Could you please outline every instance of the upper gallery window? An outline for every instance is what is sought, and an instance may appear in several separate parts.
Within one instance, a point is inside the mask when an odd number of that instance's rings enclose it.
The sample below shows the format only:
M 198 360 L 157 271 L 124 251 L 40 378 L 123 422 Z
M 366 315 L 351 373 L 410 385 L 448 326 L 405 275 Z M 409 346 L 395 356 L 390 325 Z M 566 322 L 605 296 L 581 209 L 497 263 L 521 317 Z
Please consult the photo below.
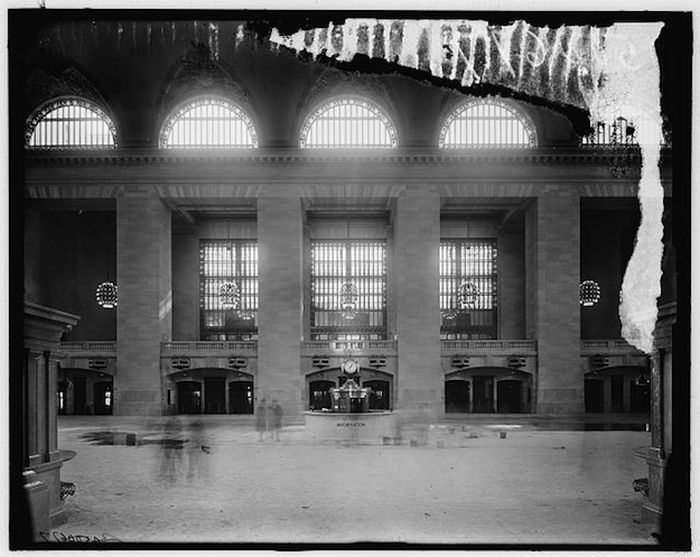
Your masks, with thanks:
M 257 340 L 258 280 L 258 257 L 257 242 L 249 240 L 203 240 L 200 244 L 200 300 L 201 338 L 206 341 L 227 340 Z
M 77 98 L 62 98 L 46 104 L 34 113 L 27 124 L 25 134 L 25 147 L 35 149 L 107 149 L 114 148 L 117 144 L 115 127 L 109 116 L 97 106 L 89 101 Z
M 507 103 L 494 99 L 474 100 L 461 105 L 447 117 L 440 132 L 439 141 L 439 148 L 534 148 L 537 143 L 536 135 L 534 126 L 529 119 Z
M 300 148 L 395 148 L 398 143 L 396 128 L 382 109 L 373 102 L 359 98 L 343 98 L 332 100 L 319 106 L 308 115 L 300 131 Z
M 247 148 L 252 149 L 258 147 L 258 138 L 252 121 L 239 107 L 223 99 L 215 98 L 204 98 L 195 100 L 175 110 L 167 119 L 160 134 L 159 147 L 164 148 Z
M 310 317 L 311 335 L 313 340 L 369 340 L 384 339 L 386 334 L 386 283 L 387 279 L 386 242 L 382 240 L 345 239 L 341 240 L 311 240 L 310 283 L 311 292 Z
M 450 239 L 440 241 L 439 274 L 439 296 L 442 319 L 441 330 L 441 338 L 449 340 L 458 339 L 492 339 L 497 337 L 497 248 L 495 240 Z

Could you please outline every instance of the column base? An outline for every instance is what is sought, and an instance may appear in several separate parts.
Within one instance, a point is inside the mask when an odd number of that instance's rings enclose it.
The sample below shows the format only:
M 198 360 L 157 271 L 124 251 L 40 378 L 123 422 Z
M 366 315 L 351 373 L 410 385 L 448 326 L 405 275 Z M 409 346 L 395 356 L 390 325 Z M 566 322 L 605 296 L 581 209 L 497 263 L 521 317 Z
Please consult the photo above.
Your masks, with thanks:
M 646 460 L 648 468 L 648 493 L 643 502 L 641 512 L 641 520 L 644 522 L 649 522 L 654 524 L 657 530 L 660 528 L 663 510 L 664 479 L 666 464 L 666 459 L 663 458 L 661 449 L 654 447 L 651 447 L 635 451 L 635 455 Z

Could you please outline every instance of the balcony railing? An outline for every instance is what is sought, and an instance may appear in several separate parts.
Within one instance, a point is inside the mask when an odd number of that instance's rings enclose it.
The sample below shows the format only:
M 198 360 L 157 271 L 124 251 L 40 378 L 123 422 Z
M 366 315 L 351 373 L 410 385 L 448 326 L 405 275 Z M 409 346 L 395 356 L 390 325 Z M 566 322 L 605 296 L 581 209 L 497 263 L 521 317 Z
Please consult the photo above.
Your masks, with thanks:
M 537 350 L 537 340 L 442 340 L 441 344 L 443 352 L 457 352 L 461 351 L 470 352 L 499 353 L 506 353 L 511 354 L 515 353 L 528 354 L 536 354 Z
M 581 351 L 584 353 L 609 352 L 640 352 L 638 349 L 631 345 L 626 341 L 622 339 L 588 339 L 581 341 Z
M 76 353 L 85 353 L 103 355 L 116 354 L 116 341 L 66 341 L 61 343 L 60 347 L 62 352 L 71 354 Z
M 257 352 L 257 341 L 171 341 L 161 343 L 161 351 L 173 354 L 197 353 L 198 352 L 203 353 L 220 351 L 231 352 Z
M 303 352 L 316 354 L 327 353 L 342 353 L 347 351 L 354 352 L 380 352 L 384 354 L 396 352 L 396 341 L 392 340 L 334 340 L 330 341 L 302 341 L 301 348 Z

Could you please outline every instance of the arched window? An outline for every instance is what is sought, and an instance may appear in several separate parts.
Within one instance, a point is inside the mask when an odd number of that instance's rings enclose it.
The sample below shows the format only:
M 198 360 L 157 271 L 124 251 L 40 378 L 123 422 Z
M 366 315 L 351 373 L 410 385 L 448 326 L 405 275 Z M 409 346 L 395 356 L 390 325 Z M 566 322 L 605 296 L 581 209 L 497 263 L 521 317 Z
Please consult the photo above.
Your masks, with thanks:
M 495 99 L 476 100 L 461 105 L 448 116 L 440 132 L 439 143 L 439 148 L 532 148 L 536 146 L 536 135 L 534 127 L 527 117 L 518 112 L 508 104 Z
M 45 104 L 32 115 L 27 124 L 25 134 L 25 144 L 26 148 L 51 149 L 110 149 L 116 147 L 116 130 L 112 121 L 106 113 L 97 106 L 89 101 L 78 98 L 62 98 Z
M 300 148 L 394 148 L 398 144 L 396 129 L 390 119 L 379 106 L 372 102 L 361 98 L 343 98 L 332 100 L 319 106 L 308 115 L 300 131 Z
M 166 120 L 160 135 L 159 146 L 163 148 L 246 148 L 250 149 L 258 147 L 258 140 L 254 125 L 249 117 L 235 104 L 220 98 L 201 98 L 193 101 L 176 109 Z

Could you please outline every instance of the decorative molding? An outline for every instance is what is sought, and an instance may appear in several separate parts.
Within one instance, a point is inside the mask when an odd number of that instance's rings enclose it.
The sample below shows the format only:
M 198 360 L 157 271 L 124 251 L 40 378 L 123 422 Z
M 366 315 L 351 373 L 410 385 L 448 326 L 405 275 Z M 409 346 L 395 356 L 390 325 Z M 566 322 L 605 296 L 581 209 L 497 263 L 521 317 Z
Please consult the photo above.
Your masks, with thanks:
M 30 167 L 53 166 L 126 166 L 199 164 L 208 165 L 219 163 L 260 164 L 337 163 L 382 163 L 412 165 L 474 164 L 511 165 L 582 165 L 603 166 L 615 160 L 620 155 L 604 148 L 598 150 L 590 149 L 566 150 L 553 148 L 549 149 L 501 149 L 439 150 L 435 149 L 413 150 L 400 149 L 396 150 L 354 149 L 343 154 L 335 150 L 251 150 L 189 149 L 185 152 L 172 150 L 118 149 L 108 152 L 83 150 L 79 152 L 51 151 L 46 150 L 26 153 L 26 164 Z M 661 165 L 671 165 L 671 150 L 663 150 L 661 160 Z M 638 150 L 629 155 L 636 164 L 642 162 Z

